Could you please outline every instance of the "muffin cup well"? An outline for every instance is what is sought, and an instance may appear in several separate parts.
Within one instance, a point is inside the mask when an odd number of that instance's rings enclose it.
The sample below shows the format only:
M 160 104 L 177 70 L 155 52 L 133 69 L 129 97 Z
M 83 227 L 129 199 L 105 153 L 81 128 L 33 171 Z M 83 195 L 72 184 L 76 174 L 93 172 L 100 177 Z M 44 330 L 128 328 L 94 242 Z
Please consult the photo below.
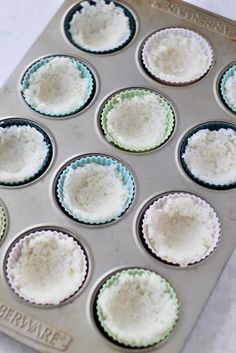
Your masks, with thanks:
M 51 163 L 53 156 L 53 145 L 51 140 L 48 134 L 47 133 L 41 126 L 30 120 L 25 119 L 21 118 L 9 118 L 2 120 L 0 123 L 0 127 L 3 128 L 7 128 L 13 126 L 21 127 L 28 126 L 34 128 L 43 135 L 45 143 L 46 143 L 48 150 L 46 157 L 44 161 L 39 170 L 37 170 L 34 174 L 29 177 L 23 179 L 16 182 L 4 182 L 0 181 L 0 185 L 8 187 L 16 187 L 25 185 L 37 179 L 47 170 Z
M 203 129 L 208 129 L 211 131 L 218 130 L 222 128 L 227 129 L 231 129 L 235 131 L 236 131 L 236 126 L 232 123 L 224 121 L 208 121 L 210 122 L 203 123 L 196 126 L 187 132 L 182 139 L 180 143 L 178 152 L 179 158 L 180 163 L 185 173 L 194 181 L 198 184 L 207 188 L 217 190 L 227 190 L 231 189 L 236 188 L 236 181 L 232 183 L 218 184 L 212 184 L 204 181 L 192 174 L 192 173 L 188 167 L 188 166 L 184 160 L 184 158 L 182 157 L 184 153 L 188 143 L 188 139 L 194 135 L 194 134 Z
M 38 236 L 48 232 L 48 230 L 42 230 L 40 231 L 36 231 L 18 239 L 10 248 L 7 254 L 5 261 L 5 270 L 6 278 L 11 289 L 18 297 L 31 304 L 36 305 L 48 307 L 49 306 L 54 307 L 62 304 L 66 301 L 74 296 L 82 287 L 84 283 L 88 273 L 88 265 L 87 258 L 84 251 L 78 242 L 74 238 L 73 240 L 80 252 L 80 255 L 83 261 L 84 269 L 78 284 L 78 288 L 72 293 L 68 296 L 63 299 L 59 304 L 54 304 L 50 303 L 50 302 L 46 304 L 39 301 L 33 301 L 28 297 L 24 296 L 21 292 L 15 285 L 10 273 L 21 254 L 22 248 L 24 243 L 27 242 L 27 243 Z M 58 238 L 66 240 L 73 237 L 59 231 L 49 231 L 51 232 L 51 236 L 60 237 Z M 54 271 L 57 271 L 56 267 Z
M 143 45 L 141 53 L 141 60 L 145 68 L 151 77 L 157 80 L 166 84 L 179 86 L 183 85 L 187 85 L 195 82 L 202 78 L 210 69 L 213 63 L 213 51 L 210 45 L 204 37 L 193 31 L 185 28 L 180 28 L 175 27 L 169 28 L 162 29 L 154 33 L 150 36 L 146 40 Z M 208 58 L 207 62 L 207 66 L 200 71 L 194 77 L 189 80 L 175 80 L 167 79 L 165 74 L 157 75 L 150 66 L 147 59 L 148 53 L 154 44 L 160 40 L 165 39 L 169 33 L 177 35 L 180 35 L 186 38 L 195 38 L 200 43 L 206 54 Z
M 233 105 L 228 98 L 226 93 L 225 90 L 225 85 L 228 79 L 234 75 L 236 71 L 236 65 L 234 65 L 229 68 L 229 69 L 225 71 L 220 81 L 220 93 L 222 100 L 223 98 L 223 103 L 225 103 L 225 104 L 230 111 L 236 114 L 236 105 Z
M 151 347 L 161 342 L 165 339 L 171 334 L 175 327 L 178 320 L 179 312 L 179 304 L 178 299 L 175 292 L 173 288 L 167 280 L 161 276 L 154 272 L 147 269 L 139 268 L 130 268 L 118 271 L 114 274 L 111 274 L 110 276 L 100 288 L 95 299 L 95 314 L 97 321 L 97 323 L 102 333 L 115 344 L 122 347 L 135 349 L 133 348 L 141 349 Z M 141 344 L 135 341 L 130 341 L 118 336 L 118 335 L 113 333 L 109 326 L 106 322 L 106 315 L 104 314 L 102 309 L 99 305 L 98 300 L 103 294 L 106 290 L 113 286 L 119 279 L 119 277 L 126 273 L 132 276 L 141 276 L 146 274 L 149 275 L 153 273 L 159 277 L 160 277 L 162 283 L 167 287 L 165 292 L 171 299 L 173 301 L 176 308 L 176 313 L 177 317 L 172 326 L 162 335 L 156 337 L 153 341 L 147 340 L 149 341 L 142 340 Z
M 75 220 L 82 223 L 90 225 L 96 225 L 109 223 L 119 218 L 127 211 L 131 204 L 134 198 L 135 192 L 135 185 L 133 177 L 128 168 L 119 161 L 114 158 L 104 155 L 86 155 L 81 157 L 66 165 L 64 169 L 60 173 L 57 180 L 56 185 L 56 195 L 60 206 L 66 214 L 70 216 Z M 82 167 L 89 163 L 94 163 L 103 166 L 108 166 L 115 165 L 117 171 L 122 177 L 123 182 L 127 186 L 128 190 L 128 198 L 124 206 L 120 211 L 120 214 L 115 218 L 107 218 L 106 221 L 100 220 L 102 221 L 93 222 L 88 218 L 84 218 L 78 215 L 78 213 L 69 208 L 64 202 L 63 189 L 65 179 L 69 171 Z
M 106 101 L 103 107 L 101 114 L 101 126 L 104 133 L 106 139 L 117 147 L 124 150 L 132 152 L 145 152 L 150 151 L 159 147 L 167 141 L 170 137 L 173 132 L 175 123 L 175 118 L 173 110 L 169 102 L 163 97 L 159 94 L 154 91 L 146 89 L 139 88 L 133 89 L 127 89 L 122 91 L 115 94 Z M 163 137 L 157 144 L 153 145 L 147 146 L 147 148 L 138 147 L 128 148 L 124 145 L 115 140 L 109 133 L 107 129 L 107 114 L 115 107 L 118 102 L 123 101 L 127 99 L 139 96 L 139 97 L 143 97 L 151 94 L 155 94 L 159 104 L 166 110 L 166 114 L 168 119 L 167 125 L 165 133 Z
M 70 32 L 70 24 L 74 14 L 77 12 L 81 12 L 82 8 L 81 2 L 78 3 L 71 8 L 66 15 L 63 23 L 63 27 L 64 33 L 67 39 L 72 45 L 81 50 L 88 53 L 93 54 L 102 55 L 107 54 L 111 54 L 119 51 L 126 47 L 132 40 L 136 32 L 136 27 L 137 27 L 135 18 L 134 17 L 130 10 L 125 6 L 115 1 L 113 1 L 115 5 L 123 10 L 125 15 L 127 16 L 129 20 L 130 30 L 130 35 L 125 42 L 118 46 L 109 50 L 101 51 L 95 51 L 87 49 L 84 48 L 75 42 Z M 88 2 L 92 5 L 96 5 L 96 1 L 91 0 Z M 105 3 L 108 4 L 112 1 L 111 0 L 105 0 Z
M 221 232 L 220 223 L 218 216 L 213 208 L 203 199 L 193 194 L 187 193 L 172 193 L 162 196 L 152 203 L 145 212 L 142 221 L 142 236 L 144 241 L 147 246 L 149 252 L 152 254 L 158 259 L 167 263 L 168 264 L 177 266 L 182 267 L 186 267 L 190 265 L 196 264 L 204 260 L 214 251 L 218 244 L 220 240 L 220 236 Z M 148 212 L 162 207 L 168 199 L 175 199 L 179 197 L 189 198 L 194 201 L 195 204 L 200 206 L 204 208 L 209 211 L 214 221 L 214 237 L 211 245 L 205 253 L 200 256 L 194 257 L 191 262 L 180 263 L 176 261 L 172 258 L 167 256 L 165 257 L 161 256 L 159 252 L 153 246 L 148 234 L 147 224 L 146 223 L 149 217 Z
M 21 82 L 21 93 L 24 100 L 27 105 L 33 110 L 45 116 L 55 118 L 61 118 L 65 117 L 65 118 L 78 113 L 84 109 L 92 100 L 95 93 L 95 79 L 93 74 L 91 70 L 82 61 L 75 57 L 66 55 L 54 55 L 50 56 L 44 57 L 36 61 L 29 67 L 28 67 L 23 76 Z M 82 77 L 87 79 L 89 84 L 88 85 L 87 95 L 83 102 L 81 102 L 76 109 L 72 110 L 64 111 L 58 114 L 52 114 L 42 110 L 35 106 L 27 102 L 25 96 L 25 90 L 29 88 L 29 82 L 31 75 L 44 65 L 48 63 L 55 58 L 66 58 L 70 59 L 73 64 L 75 64 L 79 72 L 81 73 Z

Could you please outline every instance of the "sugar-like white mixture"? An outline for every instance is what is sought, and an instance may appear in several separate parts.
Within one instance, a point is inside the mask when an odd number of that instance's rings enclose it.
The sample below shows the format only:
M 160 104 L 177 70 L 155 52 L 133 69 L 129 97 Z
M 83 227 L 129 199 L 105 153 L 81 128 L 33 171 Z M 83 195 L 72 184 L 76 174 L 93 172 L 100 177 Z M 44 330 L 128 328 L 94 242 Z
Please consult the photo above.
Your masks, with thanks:
M 168 197 L 162 205 L 162 206 L 150 208 L 145 214 L 144 227 L 147 239 L 157 255 L 169 262 L 176 263 L 184 267 L 199 260 L 200 258 L 204 258 L 205 255 L 212 246 L 216 235 L 216 217 L 211 208 L 205 207 L 197 202 L 193 199 L 187 196 L 179 196 L 175 198 Z
M 186 37 L 182 35 L 173 33 L 168 33 L 165 37 L 159 39 L 151 45 L 150 51 L 146 53 L 146 59 L 151 70 L 154 75 L 165 81 L 184 82 L 188 82 L 197 79 L 205 71 L 209 68 L 209 59 L 205 49 L 200 41 L 194 37 Z
M 166 283 L 156 273 L 147 273 L 140 275 L 131 275 L 126 272 L 120 275 L 118 279 L 114 282 L 110 288 L 106 288 L 98 297 L 97 304 L 102 311 L 105 326 L 111 331 L 114 336 L 127 342 L 135 343 L 136 347 L 157 342 L 173 328 L 178 315 L 178 306 L 176 300 L 172 299 L 170 294 L 167 291 Z
M 122 99 L 117 97 L 118 104 L 117 102 L 112 109 L 108 112 L 106 126 L 107 132 L 114 141 L 128 149 L 144 149 L 151 148 L 159 144 L 164 139 L 166 130 L 168 125 L 168 112 L 160 103 L 157 96 L 153 93 L 142 96 L 135 96 L 131 98 Z M 107 136 L 108 140 L 109 136 Z
M 23 242 L 21 253 L 8 273 L 15 288 L 24 298 L 39 304 L 52 304 L 56 305 L 76 292 L 79 288 L 84 278 L 86 270 L 85 258 L 81 249 L 77 243 L 71 237 L 60 238 L 56 232 L 50 231 L 42 231 L 34 238 Z
M 0 127 L 0 182 L 19 182 L 31 177 L 41 168 L 48 154 L 48 146 L 44 139 L 43 135 L 33 127 L 27 126 L 14 126 L 7 127 Z
M 228 78 L 225 84 L 225 92 L 226 96 L 228 99 L 231 105 L 235 107 L 236 109 L 236 69 L 234 73 L 234 74 Z
M 215 185 L 229 184 L 235 182 L 236 182 L 236 132 L 231 129 L 220 128 L 222 129 L 212 131 L 205 129 L 200 130 L 189 138 L 184 154 L 182 156 L 188 168 L 194 176 L 205 182 Z
M 130 36 L 131 33 L 129 23 L 129 19 L 125 14 L 122 8 L 117 6 L 112 2 L 106 4 L 104 0 L 97 0 L 95 6 L 86 1 L 80 3 L 83 7 L 81 11 L 75 12 L 71 21 L 69 30 L 75 43 L 87 50 L 96 51 L 105 51 L 114 49 L 120 46 L 126 42 Z
M 29 87 L 22 92 L 27 103 L 38 111 L 45 114 L 58 115 L 65 114 L 76 111 L 83 103 L 86 99 L 88 94 L 89 80 L 85 77 L 83 78 L 80 71 L 72 59 L 63 57 L 56 57 L 51 60 L 40 67 L 33 73 L 31 75 L 29 79 Z
M 88 220 L 95 223 L 97 222 L 101 223 L 111 219 L 118 218 L 122 212 L 128 199 L 128 187 L 123 183 L 122 176 L 116 169 L 116 165 L 105 166 L 94 163 L 90 163 L 76 169 L 71 169 L 66 176 L 63 187 L 64 204 L 72 211 L 75 216 L 82 220 Z

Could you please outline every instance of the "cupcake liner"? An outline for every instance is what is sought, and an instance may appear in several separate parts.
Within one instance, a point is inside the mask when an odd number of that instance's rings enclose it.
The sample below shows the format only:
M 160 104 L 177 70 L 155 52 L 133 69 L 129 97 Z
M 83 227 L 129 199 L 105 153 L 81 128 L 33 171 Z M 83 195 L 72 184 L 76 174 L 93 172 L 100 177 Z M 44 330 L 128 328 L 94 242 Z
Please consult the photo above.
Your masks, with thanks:
M 104 133 L 106 139 L 113 144 L 121 149 L 132 152 L 146 152 L 155 149 L 159 147 L 167 141 L 171 135 L 174 129 L 175 120 L 173 111 L 171 106 L 169 102 L 163 97 L 157 93 L 153 91 L 145 89 L 128 89 L 113 95 L 105 104 L 101 113 L 101 126 Z M 159 103 L 166 111 L 168 119 L 168 124 L 166 129 L 165 134 L 161 140 L 157 144 L 148 146 L 147 148 L 138 147 L 134 147 L 131 149 L 115 140 L 109 133 L 107 129 L 107 114 L 114 108 L 117 103 L 126 99 L 131 98 L 138 96 L 142 97 L 146 95 L 150 95 L 151 94 L 156 94 L 156 97 Z
M 236 105 L 231 104 L 231 103 L 227 96 L 225 92 L 225 85 L 228 79 L 233 76 L 236 71 L 236 65 L 232 65 L 223 75 L 223 76 L 220 81 L 220 93 L 223 100 L 223 102 L 227 107 L 229 109 L 234 113 L 236 114 Z
M 74 14 L 77 12 L 81 12 L 82 8 L 81 3 L 79 3 L 72 7 L 67 14 L 64 21 L 63 27 L 65 35 L 67 39 L 72 45 L 81 50 L 88 53 L 93 54 L 102 55 L 107 54 L 111 54 L 123 49 L 124 48 L 131 42 L 135 34 L 136 30 L 136 22 L 133 15 L 132 14 L 126 7 L 121 4 L 114 1 L 106 0 L 105 1 L 105 3 L 108 4 L 112 2 L 118 7 L 122 9 L 124 13 L 129 19 L 130 31 L 130 35 L 125 42 L 116 47 L 109 49 L 111 50 L 106 50 L 102 51 L 98 50 L 97 51 L 86 49 L 81 46 L 74 41 L 70 32 L 70 24 Z M 88 2 L 92 5 L 96 5 L 96 1 L 91 0 Z
M 33 110 L 45 116 L 49 117 L 60 118 L 67 117 L 74 114 L 78 113 L 86 107 L 92 99 L 94 95 L 95 89 L 95 80 L 93 75 L 90 69 L 83 63 L 78 59 L 74 57 L 63 55 L 52 55 L 54 56 L 49 56 L 38 60 L 27 69 L 24 74 L 21 83 L 21 90 L 22 96 L 26 104 Z M 26 101 L 24 91 L 29 88 L 29 81 L 32 74 L 36 72 L 39 68 L 48 63 L 55 58 L 68 58 L 76 65 L 78 70 L 81 74 L 83 78 L 87 78 L 89 83 L 86 99 L 75 109 L 62 112 L 59 114 L 51 114 L 44 111 L 35 106 L 32 105 Z
M 194 31 L 183 28 L 167 28 L 156 32 L 149 37 L 144 44 L 142 49 L 141 56 L 142 62 L 145 68 L 152 77 L 164 83 L 172 85 L 185 85 L 190 84 L 200 79 L 208 72 L 211 67 L 213 63 L 213 51 L 210 45 L 205 38 L 200 35 Z M 206 68 L 199 72 L 195 77 L 190 80 L 185 81 L 183 80 L 176 80 L 166 79 L 164 74 L 159 76 L 154 73 L 147 60 L 147 54 L 153 45 L 161 39 L 165 38 L 169 33 L 173 34 L 180 35 L 187 38 L 194 38 L 198 40 L 201 45 L 204 49 L 208 57 L 208 64 Z
M 52 143 L 48 135 L 44 129 L 40 127 L 40 126 L 29 120 L 25 119 L 9 118 L 11 119 L 2 120 L 4 121 L 0 122 L 0 127 L 5 128 L 13 126 L 28 126 L 34 128 L 43 135 L 45 143 L 46 143 L 47 147 L 47 154 L 45 159 L 43 163 L 39 169 L 32 175 L 29 177 L 25 177 L 24 179 L 17 181 L 19 182 L 14 181 L 4 182 L 0 181 L 0 185 L 4 186 L 11 187 L 21 186 L 29 183 L 37 179 L 38 178 L 46 171 L 50 164 L 52 159 L 53 152 L 53 148 Z
M 217 214 L 211 205 L 207 203 L 204 199 L 189 193 L 170 193 L 159 198 L 151 204 L 147 210 L 146 210 L 142 220 L 142 236 L 148 249 L 154 256 L 171 265 L 176 265 L 182 267 L 186 267 L 190 265 L 196 264 L 204 260 L 214 251 L 218 244 L 220 240 L 221 232 L 220 222 Z M 195 256 L 191 262 L 186 262 L 181 264 L 172 258 L 167 256 L 165 257 L 161 256 L 157 250 L 153 246 L 150 239 L 149 239 L 147 223 L 149 218 L 149 212 L 160 208 L 165 204 L 168 199 L 175 199 L 179 197 L 183 197 L 192 199 L 195 203 L 201 206 L 210 211 L 211 216 L 214 220 L 215 230 L 214 234 L 214 238 L 211 245 L 205 253 L 200 256 Z
M 5 233 L 6 229 L 6 225 L 7 223 L 5 210 L 1 207 L 1 204 L 0 207 L 0 243 Z
M 68 299 L 75 295 L 82 287 L 84 283 L 87 276 L 88 270 L 88 265 L 86 256 L 82 248 L 76 240 L 74 240 L 79 249 L 81 257 L 83 258 L 84 267 L 84 271 L 82 274 L 77 290 L 72 293 L 68 296 L 63 299 L 59 304 L 55 304 L 49 303 L 45 304 L 38 301 L 33 301 L 28 297 L 24 296 L 18 289 L 15 285 L 11 277 L 10 273 L 21 254 L 23 244 L 35 238 L 40 235 L 45 234 L 49 232 L 48 230 L 37 231 L 29 234 L 18 240 L 10 250 L 6 258 L 5 265 L 5 271 L 7 280 L 10 287 L 15 294 L 22 299 L 31 304 L 46 306 L 57 306 L 62 304 Z M 51 231 L 51 236 L 55 236 L 61 239 L 67 239 L 72 237 L 62 232 L 55 231 Z
M 227 129 L 231 129 L 235 131 L 236 131 L 236 125 L 233 124 L 228 122 L 222 121 L 211 121 L 209 122 L 203 123 L 196 126 L 189 131 L 183 138 L 180 144 L 178 153 L 179 155 L 179 160 L 185 172 L 193 181 L 202 186 L 210 189 L 219 190 L 227 190 L 232 189 L 236 187 L 236 180 L 234 183 L 216 184 L 212 184 L 202 180 L 194 175 L 190 170 L 188 166 L 182 157 L 184 153 L 188 143 L 189 138 L 200 130 L 204 129 L 208 129 L 211 131 L 218 130 L 222 128 Z
M 92 225 L 93 224 L 95 225 L 109 223 L 121 217 L 122 214 L 127 211 L 131 204 L 133 200 L 135 192 L 135 186 L 133 177 L 127 168 L 120 162 L 110 157 L 105 156 L 101 155 L 90 155 L 78 159 L 66 166 L 60 174 L 56 186 L 56 192 L 59 203 L 63 210 L 70 216 L 75 220 L 79 222 Z M 121 210 L 119 215 L 115 218 L 111 217 L 104 221 L 103 220 L 95 222 L 91 221 L 89 218 L 85 218 L 81 217 L 78 213 L 69 208 L 64 202 L 63 187 L 65 179 L 68 174 L 72 169 L 76 169 L 90 163 L 95 163 L 99 165 L 106 166 L 115 165 L 117 172 L 121 174 L 124 183 L 128 188 L 128 198 L 125 204 Z
M 99 305 L 98 300 L 102 295 L 106 289 L 112 287 L 115 282 L 119 279 L 119 277 L 126 273 L 130 275 L 137 276 L 141 276 L 144 274 L 152 274 L 152 271 L 140 268 L 129 268 L 131 269 L 126 269 L 118 272 L 110 276 L 102 286 L 97 294 L 95 306 L 96 306 L 96 314 L 98 322 L 102 329 L 114 343 L 119 344 L 128 348 L 145 348 L 153 346 L 159 343 L 165 339 L 171 334 L 175 327 L 178 320 L 179 312 L 179 303 L 175 292 L 173 288 L 167 280 L 161 276 L 155 273 L 155 274 L 161 278 L 161 282 L 165 284 L 166 288 L 165 293 L 169 295 L 172 301 L 175 302 L 177 313 L 177 317 L 171 328 L 166 331 L 163 335 L 159 335 L 152 341 L 147 341 L 143 340 L 141 345 L 134 341 L 129 341 L 124 339 L 116 334 L 114 334 L 110 328 L 106 323 L 106 315 L 104 314 L 102 309 Z

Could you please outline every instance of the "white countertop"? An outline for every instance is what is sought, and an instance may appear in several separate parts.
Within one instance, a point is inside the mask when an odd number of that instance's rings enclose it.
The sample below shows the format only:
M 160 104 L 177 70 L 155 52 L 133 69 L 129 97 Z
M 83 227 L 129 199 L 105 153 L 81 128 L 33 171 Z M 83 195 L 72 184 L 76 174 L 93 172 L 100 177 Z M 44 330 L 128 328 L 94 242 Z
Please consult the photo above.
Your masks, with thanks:
M 236 337 L 235 333 L 236 323 L 236 250 L 235 250 L 224 271 L 215 289 L 185 347 L 183 353 L 236 353 Z M 8 0 L 6 1 L 0 0 L 0 45 L 1 49 L 0 62 L 0 86 L 1 86 L 43 29 L 60 5 L 65 0 L 40 0 L 36 1 L 24 0 Z M 236 21 L 236 9 L 235 0 L 201 0 L 188 0 L 194 4 L 200 6 L 232 19 Z M 33 350 L 0 333 L 0 353 L 34 353 Z

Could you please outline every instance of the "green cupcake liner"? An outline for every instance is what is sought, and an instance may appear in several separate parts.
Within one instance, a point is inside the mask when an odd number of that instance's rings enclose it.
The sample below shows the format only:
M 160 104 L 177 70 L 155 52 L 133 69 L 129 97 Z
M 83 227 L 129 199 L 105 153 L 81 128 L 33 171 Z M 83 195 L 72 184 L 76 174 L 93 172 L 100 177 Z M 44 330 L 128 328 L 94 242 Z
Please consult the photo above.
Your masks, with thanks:
M 7 222 L 6 218 L 6 214 L 4 209 L 0 206 L 0 241 L 1 241 L 4 235 L 6 228 L 6 222 Z
M 38 178 L 46 171 L 50 164 L 52 159 L 53 153 L 53 146 L 50 138 L 44 129 L 32 121 L 30 120 L 18 118 L 10 118 L 0 122 L 0 127 L 5 128 L 13 126 L 29 126 L 36 129 L 39 132 L 43 135 L 45 143 L 46 143 L 47 147 L 47 153 L 46 157 L 41 166 L 34 174 L 28 177 L 18 181 L 6 182 L 4 182 L 0 180 L 0 185 L 4 186 L 11 187 L 21 186 L 29 183 L 37 179 Z
M 135 186 L 133 177 L 128 169 L 120 162 L 113 158 L 103 155 L 90 155 L 79 158 L 68 165 L 63 169 L 58 178 L 56 185 L 56 195 L 60 206 L 64 212 L 75 220 L 81 223 L 92 225 L 96 225 L 109 223 L 119 218 L 127 211 L 131 204 L 134 198 L 135 192 Z M 68 206 L 64 201 L 64 194 L 63 189 L 65 180 L 69 172 L 90 163 L 94 163 L 99 165 L 106 166 L 115 165 L 117 171 L 122 177 L 123 183 L 127 186 L 128 190 L 128 197 L 125 203 L 117 216 L 112 218 L 108 217 L 105 221 L 103 220 L 95 222 L 90 220 L 89 218 L 85 218 L 80 215 Z
M 220 84 L 220 93 L 223 100 L 223 101 L 229 110 L 236 114 L 236 105 L 231 104 L 231 103 L 227 96 L 226 92 L 225 87 L 227 80 L 235 74 L 236 70 L 236 65 L 233 65 L 225 72 L 221 79 Z
M 122 270 L 110 276 L 102 286 L 99 291 L 96 298 L 96 314 L 98 322 L 101 327 L 112 341 L 117 344 L 117 343 L 126 347 L 135 348 L 145 348 L 153 346 L 159 343 L 165 339 L 171 334 L 175 327 L 178 320 L 179 314 L 179 303 L 175 292 L 173 288 L 167 280 L 161 276 L 152 271 L 140 268 L 132 268 L 128 269 Z M 102 296 L 105 290 L 113 286 L 119 279 L 122 275 L 126 273 L 133 276 L 141 276 L 144 274 L 150 274 L 154 273 L 161 278 L 162 283 L 166 284 L 165 294 L 169 296 L 175 303 L 176 307 L 176 313 L 177 317 L 173 324 L 171 328 L 167 330 L 164 334 L 157 337 L 153 341 L 145 342 L 141 345 L 136 343 L 136 341 L 129 341 L 122 338 L 112 332 L 109 327 L 106 323 L 106 315 L 101 308 L 98 303 L 99 298 Z
M 175 118 L 173 110 L 169 102 L 163 97 L 159 94 L 151 90 L 146 89 L 142 89 L 136 88 L 138 89 L 130 89 L 124 90 L 112 96 L 105 104 L 101 113 L 100 123 L 106 139 L 111 143 L 120 149 L 125 150 L 131 152 L 147 152 L 155 149 L 159 147 L 165 143 L 170 137 L 173 132 L 175 123 Z M 107 116 L 110 111 L 115 107 L 117 103 L 137 96 L 142 97 L 152 95 L 155 94 L 158 102 L 166 111 L 166 115 L 168 120 L 166 129 L 165 133 L 162 138 L 157 144 L 148 146 L 147 148 L 134 147 L 131 149 L 115 140 L 109 133 L 107 127 Z
M 71 34 L 70 29 L 70 24 L 74 14 L 77 12 L 81 12 L 83 8 L 80 1 L 79 3 L 78 3 L 70 9 L 65 18 L 63 28 L 64 28 L 64 32 L 66 37 L 72 45 L 81 50 L 88 53 L 93 54 L 102 55 L 107 54 L 111 54 L 123 49 L 124 48 L 131 42 L 136 32 L 136 22 L 131 12 L 123 5 L 114 1 L 109 0 L 105 0 L 105 3 L 108 4 L 112 2 L 118 7 L 122 9 L 124 13 L 129 19 L 130 31 L 130 35 L 125 42 L 114 48 L 109 50 L 99 51 L 97 51 L 86 49 L 81 46 L 75 42 Z M 89 0 L 89 4 L 95 6 L 96 2 L 92 0 Z
M 22 96 L 26 104 L 33 110 L 45 116 L 49 117 L 60 118 L 67 117 L 71 115 L 79 113 L 82 110 L 89 104 L 93 97 L 95 93 L 95 80 L 94 76 L 89 68 L 83 63 L 78 59 L 70 56 L 62 55 L 53 55 L 41 59 L 37 61 L 28 68 L 24 74 L 21 83 L 21 90 Z M 73 64 L 75 64 L 78 70 L 81 74 L 83 78 L 87 78 L 89 83 L 86 97 L 84 101 L 80 103 L 76 109 L 63 112 L 59 114 L 51 114 L 39 109 L 36 105 L 31 104 L 26 101 L 25 94 L 25 90 L 29 88 L 29 81 L 32 74 L 36 72 L 39 68 L 48 63 L 57 57 L 64 58 L 69 58 Z

